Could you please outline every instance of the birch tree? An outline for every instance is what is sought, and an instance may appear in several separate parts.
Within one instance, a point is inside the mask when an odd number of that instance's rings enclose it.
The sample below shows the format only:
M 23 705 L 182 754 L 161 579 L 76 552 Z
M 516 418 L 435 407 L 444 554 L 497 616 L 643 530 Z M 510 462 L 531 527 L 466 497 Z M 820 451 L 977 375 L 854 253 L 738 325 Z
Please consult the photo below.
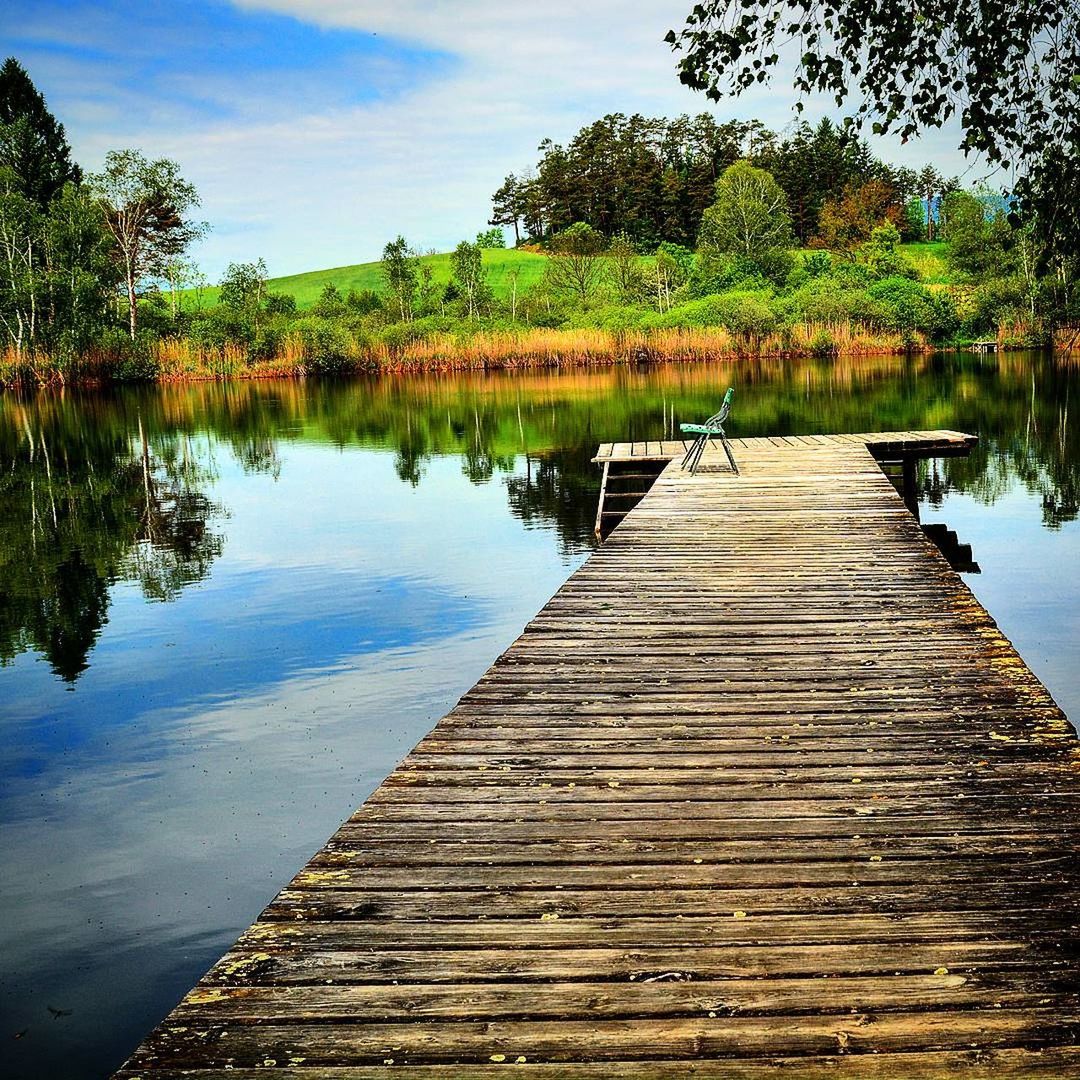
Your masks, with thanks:
M 786 196 L 771 174 L 742 160 L 726 169 L 716 184 L 716 200 L 704 213 L 698 242 L 700 251 L 730 253 L 748 257 L 759 257 L 764 254 L 790 248 L 794 243 Z
M 89 184 L 116 246 L 127 296 L 130 336 L 134 341 L 137 331 L 137 304 L 139 287 L 150 276 L 163 276 L 170 261 L 180 257 L 192 241 L 204 233 L 206 225 L 188 219 L 189 212 L 200 204 L 196 187 L 181 177 L 177 163 L 165 158 L 149 161 L 137 149 L 109 152 L 103 171 L 90 177 Z

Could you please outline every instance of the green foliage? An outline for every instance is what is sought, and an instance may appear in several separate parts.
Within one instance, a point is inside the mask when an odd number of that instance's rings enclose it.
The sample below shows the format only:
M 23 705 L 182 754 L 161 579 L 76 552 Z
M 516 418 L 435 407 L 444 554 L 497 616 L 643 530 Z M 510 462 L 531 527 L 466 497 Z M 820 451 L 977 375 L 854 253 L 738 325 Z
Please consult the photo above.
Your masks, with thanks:
M 0 332 L 4 345 L 20 355 L 43 351 L 59 361 L 71 362 L 95 342 L 109 322 L 108 306 L 116 280 L 111 243 L 95 208 L 83 190 L 69 183 L 45 210 L 23 192 L 19 180 L 10 169 L 0 168 Z
M 769 0 L 702 0 L 694 5 L 681 32 L 666 35 L 673 48 L 686 51 L 679 63 L 681 81 L 719 101 L 725 92 L 738 94 L 768 82 L 793 37 L 800 57 L 792 81 L 799 98 L 824 92 L 841 105 L 851 97 L 858 101 L 857 123 L 871 120 L 874 133 L 897 132 L 905 141 L 958 115 L 964 132 L 959 148 L 983 155 L 996 165 L 1016 167 L 1020 175 L 1014 189 L 1025 213 L 1034 214 L 1046 260 L 1067 259 L 1080 250 L 1080 84 L 1077 44 L 1080 39 L 1080 6 L 1072 0 L 1052 0 L 1039 4 L 1017 4 L 1007 0 L 965 0 L 899 19 L 894 8 L 867 0 L 789 0 L 784 8 Z
M 253 344 L 256 336 L 254 326 L 244 311 L 228 305 L 219 305 L 204 312 L 200 313 L 192 320 L 190 332 L 192 339 L 203 348 L 220 351 L 229 345 L 249 346 Z
M 616 333 L 623 333 L 641 329 L 649 325 L 649 321 L 653 316 L 651 309 L 640 305 L 606 305 L 581 314 L 568 320 L 571 327 L 592 327 Z
M 860 185 L 871 179 L 887 179 L 891 174 L 889 168 L 872 154 L 868 145 L 852 129 L 823 118 L 815 128 L 801 120 L 790 135 L 781 141 L 764 140 L 761 148 L 755 156 L 755 163 L 769 170 L 785 192 L 795 235 L 803 245 L 819 233 L 821 210 L 826 201 L 839 199 L 846 187 Z
M 757 259 L 738 256 L 714 254 L 705 252 L 696 258 L 686 281 L 685 294 L 693 299 L 722 293 L 737 289 L 760 288 L 767 284 Z
M 976 338 L 996 336 L 999 326 L 1024 314 L 1027 298 L 1023 280 L 1018 277 L 990 278 L 977 285 L 969 297 L 961 327 L 961 332 L 965 337 Z
M 912 198 L 905 201 L 900 227 L 901 239 L 907 242 L 921 242 L 927 239 L 926 213 L 921 198 Z
M 327 282 L 320 294 L 319 298 L 312 307 L 310 313 L 315 316 L 323 318 L 334 318 L 343 316 L 348 310 L 346 302 L 340 291 L 333 282 Z
M 0 168 L 11 169 L 17 190 L 44 211 L 69 183 L 78 183 L 81 179 L 81 169 L 72 160 L 63 125 L 50 113 L 43 98 L 26 71 L 14 57 L 8 57 L 0 69 Z
M 346 295 L 345 302 L 349 311 L 361 316 L 383 311 L 383 303 L 378 293 L 370 289 L 360 289 L 350 288 Z
M 832 269 L 832 259 L 828 252 L 816 251 L 803 256 L 802 268 L 808 278 L 816 278 L 829 274 Z
M 493 223 L 514 227 L 516 243 L 523 233 L 541 241 L 581 220 L 608 237 L 623 231 L 639 250 L 652 250 L 663 240 L 693 246 L 705 207 L 713 201 L 715 180 L 724 168 L 745 156 L 750 145 L 763 129 L 758 122 L 738 120 L 720 124 L 709 114 L 671 119 L 613 113 L 582 128 L 565 147 L 546 139 L 540 144 L 541 156 L 529 176 L 509 176 L 493 197 Z
M 812 355 L 817 358 L 826 358 L 834 356 L 839 352 L 834 336 L 826 329 L 820 328 L 815 333 L 810 342 L 810 350 Z
M 385 246 L 381 265 L 384 281 L 402 321 L 407 322 L 413 318 L 419 280 L 419 267 L 417 258 L 405 239 L 400 235 Z
M 492 228 L 478 233 L 475 240 L 476 246 L 482 249 L 500 249 L 505 248 L 505 237 L 501 228 Z
M 451 258 L 452 281 L 463 301 L 466 315 L 469 319 L 475 319 L 490 308 L 492 297 L 491 291 L 487 283 L 482 260 L 481 245 L 462 241 L 455 250 Z
M 229 263 L 225 274 L 219 286 L 219 303 L 236 310 L 248 313 L 256 313 L 262 305 L 267 290 L 267 266 L 262 258 L 254 262 L 244 263 Z
M 265 300 L 266 312 L 271 315 L 292 316 L 297 312 L 296 298 L 290 294 L 268 291 Z
M 617 296 L 623 303 L 632 304 L 646 294 L 648 287 L 639 255 L 633 243 L 625 233 L 619 233 L 612 239 L 607 252 L 611 282 Z
M 342 374 L 354 369 L 355 363 L 352 357 L 352 345 L 349 335 L 339 321 L 315 315 L 308 315 L 293 323 L 293 329 L 302 342 L 303 362 L 306 370 L 312 374 L 333 375 Z
M 848 323 L 861 324 L 870 327 L 880 327 L 884 325 L 888 316 L 883 307 L 864 287 L 854 286 L 834 277 L 818 276 L 795 290 L 789 299 L 793 312 L 805 322 L 813 324 L 826 324 L 836 326 Z
M 897 191 L 890 181 L 882 179 L 872 179 L 860 184 L 847 186 L 838 198 L 828 200 L 823 204 L 819 220 L 819 232 L 813 244 L 854 258 L 861 245 L 870 240 L 874 229 L 888 223 L 894 224 L 900 220 L 900 211 L 896 203 Z
M 786 197 L 771 174 L 744 161 L 740 161 L 727 168 L 717 182 L 715 202 L 705 210 L 698 239 L 699 250 L 708 253 L 723 253 L 757 259 L 777 251 L 786 252 L 794 243 Z
M 576 222 L 550 240 L 551 253 L 545 276 L 554 292 L 569 297 L 582 306 L 587 306 L 602 281 L 605 269 L 601 257 L 606 249 L 606 241 L 598 231 L 585 222 Z
M 942 341 L 948 339 L 957 329 L 959 322 L 955 306 L 948 297 L 930 290 L 907 278 L 899 277 L 889 277 L 875 284 L 868 290 L 871 297 L 881 303 L 885 316 L 885 326 L 889 329 L 913 334 L 916 330 L 922 332 L 933 340 Z
M 103 226 L 92 200 L 82 187 L 69 182 L 49 205 L 44 221 L 44 257 L 46 272 L 46 304 L 42 309 L 41 329 L 44 347 L 52 354 L 73 360 L 88 351 L 111 323 L 110 306 L 118 279 L 111 238 Z
M 664 313 L 653 316 L 644 321 L 644 326 L 658 328 L 699 328 L 719 326 L 744 339 L 760 338 L 776 330 L 781 325 L 781 317 L 774 308 L 772 294 L 767 291 L 734 291 L 722 295 L 708 296 L 681 304 Z
M 872 230 L 870 237 L 859 249 L 859 258 L 868 268 L 873 275 L 880 278 L 891 277 L 904 277 L 913 278 L 917 276 L 915 270 L 904 258 L 899 250 L 900 232 L 893 223 L 887 221 Z
M 962 274 L 975 278 L 1007 274 L 1015 268 L 1014 248 L 1016 239 L 1003 208 L 984 192 L 977 194 L 956 190 L 944 198 L 943 211 L 949 245 L 948 258 L 951 267 Z
M 88 183 L 117 249 L 127 288 L 130 336 L 135 340 L 137 329 L 137 291 L 148 277 L 165 275 L 168 264 L 182 254 L 193 240 L 205 232 L 206 226 L 185 216 L 200 204 L 196 188 L 180 175 L 179 166 L 169 159 L 148 160 L 137 150 L 109 151 L 102 172 L 88 177 Z

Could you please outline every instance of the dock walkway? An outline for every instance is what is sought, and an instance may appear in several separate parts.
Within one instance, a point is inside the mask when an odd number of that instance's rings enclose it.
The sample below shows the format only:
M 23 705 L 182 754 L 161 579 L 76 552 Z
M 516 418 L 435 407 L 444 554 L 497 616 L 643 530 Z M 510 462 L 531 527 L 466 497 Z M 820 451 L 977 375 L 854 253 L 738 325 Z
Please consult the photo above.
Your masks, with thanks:
M 1078 744 L 1061 711 L 907 511 L 864 441 L 825 438 L 737 443 L 741 477 L 732 477 L 712 454 L 693 478 L 669 463 L 638 506 L 558 592 L 504 654 L 335 835 L 117 1074 L 129 1080 L 354 1080 L 488 1078 L 505 1068 L 538 1080 L 650 1077 L 936 1080 L 942 1077 L 1080 1077 L 1077 928 Z

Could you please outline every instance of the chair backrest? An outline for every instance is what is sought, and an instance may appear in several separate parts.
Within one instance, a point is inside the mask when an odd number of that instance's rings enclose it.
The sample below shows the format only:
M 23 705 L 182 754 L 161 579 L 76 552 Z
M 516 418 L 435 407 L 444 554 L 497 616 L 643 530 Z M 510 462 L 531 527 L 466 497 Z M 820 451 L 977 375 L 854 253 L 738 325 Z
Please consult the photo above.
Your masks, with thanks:
M 706 424 L 722 424 L 727 418 L 730 413 L 734 392 L 734 387 L 729 387 L 725 393 L 720 411 L 709 419 Z

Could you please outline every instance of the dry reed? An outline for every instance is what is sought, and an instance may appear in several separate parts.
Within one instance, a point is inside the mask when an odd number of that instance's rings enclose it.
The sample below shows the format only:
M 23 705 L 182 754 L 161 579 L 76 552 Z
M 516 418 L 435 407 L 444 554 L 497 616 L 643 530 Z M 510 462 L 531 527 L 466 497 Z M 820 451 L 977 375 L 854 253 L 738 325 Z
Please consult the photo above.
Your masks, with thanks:
M 441 332 L 398 345 L 341 337 L 335 354 L 313 359 L 310 345 L 299 332 L 285 335 L 272 359 L 252 360 L 243 345 L 208 347 L 186 338 L 166 338 L 154 343 L 149 352 L 136 359 L 95 351 L 66 366 L 39 355 L 17 355 L 10 349 L 0 355 L 0 383 L 40 385 L 142 378 L 168 382 L 301 376 L 318 371 L 387 372 L 476 371 L 610 366 L 646 361 L 709 361 L 747 359 L 776 360 L 813 356 L 853 357 L 929 351 L 930 346 L 919 336 L 914 341 L 899 333 L 872 330 L 845 321 L 837 324 L 801 324 L 759 337 L 740 336 L 718 327 L 631 330 L 522 328 L 518 330 L 482 331 L 467 336 Z M 1061 344 L 1077 348 L 1076 331 Z

